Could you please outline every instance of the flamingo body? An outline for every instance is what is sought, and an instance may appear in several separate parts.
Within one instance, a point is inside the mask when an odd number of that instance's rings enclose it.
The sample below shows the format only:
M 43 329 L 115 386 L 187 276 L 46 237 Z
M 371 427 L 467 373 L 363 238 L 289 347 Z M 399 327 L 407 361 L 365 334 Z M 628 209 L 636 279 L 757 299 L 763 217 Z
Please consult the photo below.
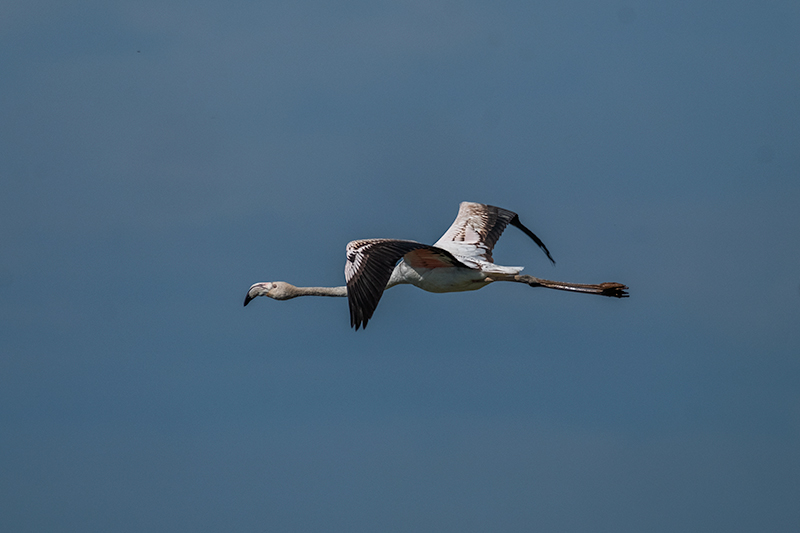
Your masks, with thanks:
M 485 273 L 479 270 L 461 267 L 442 267 L 428 268 L 419 266 L 415 267 L 404 259 L 394 269 L 386 288 L 401 284 L 409 284 L 429 292 L 440 293 L 470 291 L 479 289 L 490 283 Z

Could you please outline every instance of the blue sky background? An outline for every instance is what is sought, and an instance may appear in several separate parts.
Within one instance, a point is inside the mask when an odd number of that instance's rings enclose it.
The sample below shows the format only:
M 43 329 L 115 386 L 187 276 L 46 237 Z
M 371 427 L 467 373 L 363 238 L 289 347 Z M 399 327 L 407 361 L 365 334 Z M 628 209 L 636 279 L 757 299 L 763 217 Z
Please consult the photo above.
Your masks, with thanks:
M 523 1 L 217 2 L 7 0 L 0 7 L 0 528 L 4 531 L 748 531 L 795 532 L 800 524 L 800 2 Z M 518 230 L 510 227 L 494 252 L 498 264 L 525 265 L 528 275 L 578 282 L 621 281 L 632 287 L 630 300 L 614 300 L 500 283 L 474 293 L 435 295 L 404 286 L 388 291 L 366 331 L 352 332 L 345 299 L 259 300 L 242 309 L 245 290 L 255 281 L 283 280 L 302 285 L 341 285 L 345 244 L 354 238 L 393 237 L 433 242 L 447 229 L 463 199 L 514 209 L 554 253 L 556 267 Z

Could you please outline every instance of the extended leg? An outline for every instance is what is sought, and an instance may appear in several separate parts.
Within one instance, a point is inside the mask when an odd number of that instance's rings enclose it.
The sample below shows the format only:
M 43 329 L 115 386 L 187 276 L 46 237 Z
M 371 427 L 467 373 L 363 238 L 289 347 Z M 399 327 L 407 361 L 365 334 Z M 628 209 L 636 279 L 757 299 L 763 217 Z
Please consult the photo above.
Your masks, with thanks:
M 563 282 L 547 280 L 526 275 L 514 275 L 514 281 L 525 283 L 533 287 L 543 287 L 560 290 L 602 295 L 611 297 L 624 298 L 629 296 L 627 292 L 628 287 L 622 284 L 614 282 L 609 282 L 598 284 L 583 284 Z

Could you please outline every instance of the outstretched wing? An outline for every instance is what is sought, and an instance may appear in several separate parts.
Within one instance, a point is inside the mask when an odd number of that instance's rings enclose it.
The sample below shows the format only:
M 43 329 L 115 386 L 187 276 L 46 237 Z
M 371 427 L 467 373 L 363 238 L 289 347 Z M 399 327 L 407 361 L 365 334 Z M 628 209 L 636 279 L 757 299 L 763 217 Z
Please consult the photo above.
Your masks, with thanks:
M 372 316 L 384 291 L 398 260 L 405 255 L 419 250 L 424 252 L 408 256 L 414 261 L 429 268 L 449 266 L 465 266 L 447 251 L 414 241 L 390 239 L 368 239 L 349 242 L 346 249 L 347 260 L 345 267 L 345 275 L 352 328 L 366 327 L 368 321 Z
M 445 233 L 434 245 L 450 252 L 459 257 L 493 262 L 492 251 L 495 244 L 508 224 L 517 227 L 533 240 L 544 252 L 551 262 L 555 263 L 543 242 L 531 231 L 522 225 L 517 214 L 505 209 L 480 203 L 462 202 L 456 219 Z

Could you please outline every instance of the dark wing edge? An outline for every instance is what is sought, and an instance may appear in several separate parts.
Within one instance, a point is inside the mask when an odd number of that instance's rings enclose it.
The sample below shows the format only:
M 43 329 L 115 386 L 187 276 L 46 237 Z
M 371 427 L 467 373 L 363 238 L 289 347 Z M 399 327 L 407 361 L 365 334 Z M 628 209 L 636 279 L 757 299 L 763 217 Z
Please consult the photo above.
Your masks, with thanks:
M 474 244 L 482 251 L 481 255 L 489 262 L 493 262 L 492 251 L 508 224 L 518 228 L 534 241 L 544 252 L 553 264 L 556 264 L 549 251 L 539 237 L 521 223 L 517 214 L 513 211 L 492 205 L 470 202 L 462 202 L 459 207 L 459 212 L 455 221 L 436 244 L 445 247 L 444 241 L 456 243 L 464 242 Z M 480 241 L 468 240 L 467 225 L 479 236 Z
M 347 246 L 347 261 L 345 267 L 345 274 L 349 307 L 350 311 L 351 326 L 357 330 L 361 327 L 366 327 L 376 308 L 398 260 L 407 253 L 422 248 L 433 248 L 428 245 L 412 241 L 389 239 L 367 239 L 350 242 Z
M 513 218 L 509 222 L 509 224 L 519 229 L 529 237 L 541 248 L 553 265 L 555 265 L 555 262 L 546 246 L 541 239 L 530 230 L 521 223 L 517 214 L 514 214 Z

